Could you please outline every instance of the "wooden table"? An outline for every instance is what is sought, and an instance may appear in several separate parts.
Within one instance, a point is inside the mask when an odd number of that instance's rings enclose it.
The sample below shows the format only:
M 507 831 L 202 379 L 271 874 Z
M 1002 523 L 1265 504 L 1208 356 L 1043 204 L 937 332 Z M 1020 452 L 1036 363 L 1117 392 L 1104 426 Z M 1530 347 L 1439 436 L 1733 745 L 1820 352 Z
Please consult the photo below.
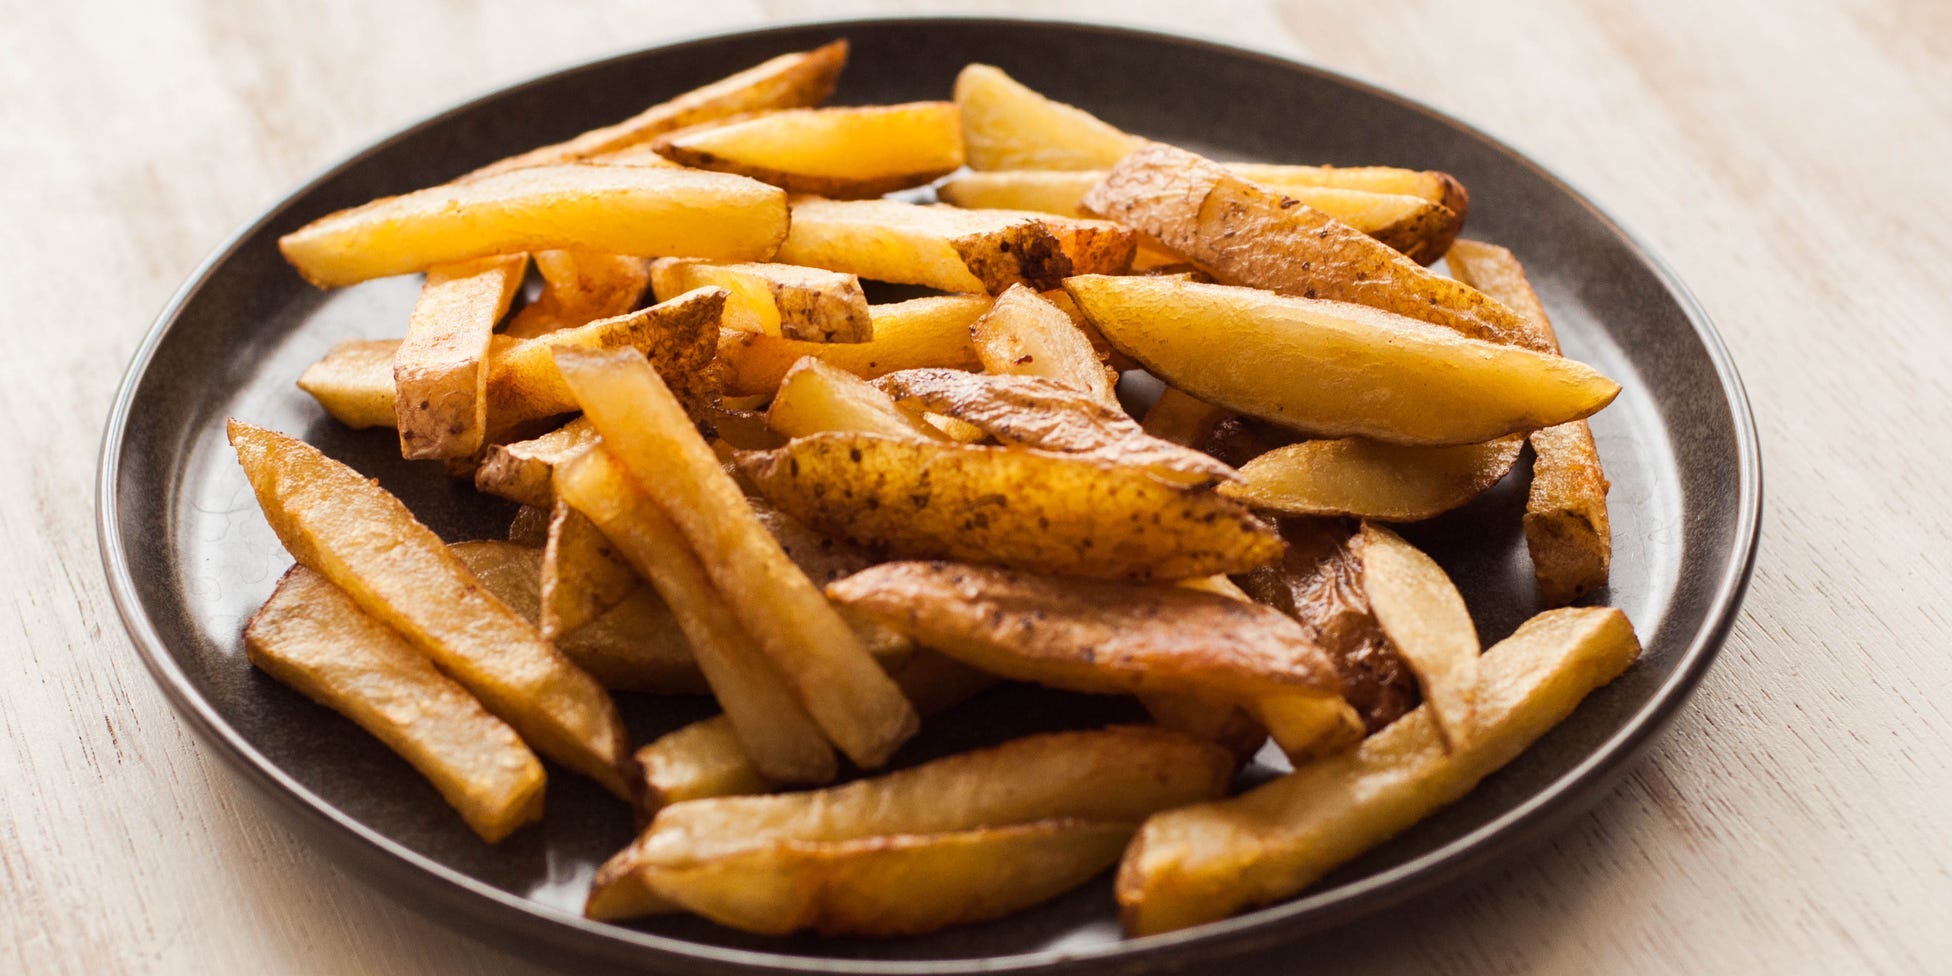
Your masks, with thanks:
M 1952 7 L 1941 0 L 1534 2 L 1166 3 L 1126 0 L 1067 11 L 1073 17 L 1185 30 L 1272 48 L 1374 80 L 1479 123 L 1573 179 L 1654 244 L 1705 302 L 1742 368 L 1762 429 L 1770 500 L 1761 560 L 1741 623 L 1691 706 L 1622 786 L 1553 842 L 1463 890 L 1346 930 L 1306 950 L 1311 972 L 1943 972 L 1952 962 L 1952 713 L 1942 697 L 1952 686 L 1952 515 L 1948 316 L 1952 225 Z M 211 247 L 309 173 L 376 136 L 464 97 L 562 64 L 690 33 L 834 11 L 933 11 L 931 2 L 459 4 L 380 0 L 294 6 L 222 0 L 11 4 L 0 40 L 0 207 L 13 230 L 0 239 L 8 323 L 0 337 L 6 587 L 13 630 L 0 676 L 0 970 L 31 972 L 533 972 L 528 965 L 422 920 L 294 841 L 177 720 L 137 659 L 105 592 L 90 513 L 96 448 L 114 384 L 153 314 Z M 1046 4 L 990 3 L 963 6 L 1034 15 Z M 1294 972 L 1278 954 L 1240 972 Z

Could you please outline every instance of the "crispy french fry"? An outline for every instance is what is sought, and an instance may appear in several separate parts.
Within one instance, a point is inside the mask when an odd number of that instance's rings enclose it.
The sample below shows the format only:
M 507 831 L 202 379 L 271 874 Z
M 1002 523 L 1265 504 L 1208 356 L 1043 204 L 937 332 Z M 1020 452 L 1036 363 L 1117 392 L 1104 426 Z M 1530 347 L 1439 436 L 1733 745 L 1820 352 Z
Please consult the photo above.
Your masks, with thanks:
M 553 509 L 541 568 L 539 626 L 545 638 L 557 643 L 566 635 L 596 619 L 639 587 L 642 581 L 628 562 L 588 519 L 558 499 Z
M 998 293 L 1019 282 L 1039 289 L 1052 288 L 1070 274 L 1125 272 L 1130 266 L 1138 238 L 1118 224 L 1014 211 L 965 210 L 946 206 L 924 206 L 892 200 L 833 200 L 801 197 L 792 203 L 791 228 L 778 253 L 778 261 L 855 274 L 863 278 L 928 286 L 951 292 Z
M 1276 449 L 1241 466 L 1240 481 L 1222 490 L 1258 510 L 1294 515 L 1351 516 L 1394 522 L 1420 521 L 1464 505 L 1500 482 L 1516 463 L 1525 439 L 1518 434 L 1479 444 L 1438 447 L 1404 447 L 1355 438 L 1304 441 Z
M 735 261 L 770 258 L 786 235 L 788 218 L 783 190 L 744 177 L 682 169 L 567 164 L 516 170 L 385 198 L 321 218 L 279 239 L 282 254 L 307 280 L 321 287 L 341 286 L 487 256 L 537 250 L 574 249 L 649 257 L 676 255 Z
M 983 369 L 992 374 L 1042 377 L 1083 391 L 1104 404 L 1116 406 L 1117 374 L 1105 365 L 1085 333 L 1064 311 L 1027 287 L 1014 285 L 998 296 L 992 308 L 971 326 L 972 344 Z
M 253 616 L 244 631 L 246 655 L 255 666 L 321 704 L 353 720 L 420 771 L 483 840 L 495 844 L 521 825 L 541 819 L 545 770 L 511 727 L 490 713 L 463 687 L 439 673 L 428 659 L 400 635 L 362 610 L 351 597 L 315 571 L 297 565 L 285 575 L 268 601 Z
M 1362 584 L 1371 609 L 1386 636 L 1417 677 L 1432 719 L 1447 747 L 1456 748 L 1471 727 L 1480 650 L 1475 627 L 1462 598 L 1444 571 L 1429 557 L 1380 524 L 1363 523 L 1359 551 L 1363 566 Z
M 501 334 L 513 338 L 530 338 L 634 311 L 650 282 L 649 260 L 636 256 L 559 250 L 537 252 L 533 257 L 543 283 L 539 297 L 518 311 Z
M 1588 693 L 1622 673 L 1640 653 L 1627 617 L 1614 608 L 1554 610 L 1534 618 L 1485 654 L 1479 672 L 1478 705 L 1465 746 L 1447 752 L 1427 709 L 1419 708 L 1349 751 L 1320 760 L 1235 798 L 1167 811 L 1148 820 L 1124 857 L 1116 887 L 1127 930 L 1136 935 L 1155 934 L 1223 918 L 1242 908 L 1285 898 L 1307 887 L 1333 868 L 1392 837 L 1466 793 L 1566 717 Z
M 536 630 L 502 602 L 487 594 L 466 567 L 394 497 L 341 463 L 290 437 L 234 420 L 229 423 L 229 437 L 270 525 L 293 557 L 337 584 L 365 611 L 402 634 L 541 753 L 591 777 L 625 799 L 633 799 L 636 777 L 630 767 L 628 737 L 608 693 L 594 680 L 546 642 Z
M 970 341 L 970 325 L 993 304 L 986 296 L 955 295 L 926 297 L 870 307 L 874 339 L 859 343 L 806 342 L 736 331 L 721 333 L 717 356 L 727 368 L 726 391 L 729 395 L 772 394 L 778 387 L 789 369 L 808 355 L 868 379 L 898 370 L 919 367 L 977 368 L 978 362 Z M 349 361 L 364 351 L 348 348 L 343 356 Z
M 1610 562 L 1610 521 L 1605 500 L 1609 485 L 1588 425 L 1583 420 L 1534 431 L 1529 437 L 1535 453 L 1532 482 L 1523 525 L 1540 590 L 1548 605 L 1563 605 L 1607 584 Z M 1454 275 L 1510 307 L 1535 329 L 1535 343 L 1558 351 L 1558 343 L 1544 309 L 1515 257 L 1505 248 L 1474 241 L 1459 241 L 1445 260 Z
M 959 168 L 964 163 L 959 113 L 949 102 L 916 102 L 904 104 L 778 111 L 694 127 L 663 136 L 654 141 L 656 151 L 683 165 L 752 177 L 796 193 L 810 193 L 840 199 L 865 198 L 924 184 Z
M 767 413 L 767 422 L 773 429 L 789 437 L 805 436 L 825 431 L 861 431 L 895 437 L 944 438 L 940 432 L 899 409 L 889 394 L 855 375 L 812 357 L 805 357 L 787 373 Z
M 412 459 L 463 458 L 479 452 L 487 427 L 487 359 L 494 327 L 506 312 L 527 268 L 527 255 L 493 257 L 431 268 L 408 321 L 407 334 L 394 355 L 395 411 L 403 456 Z
M 474 476 L 476 489 L 537 508 L 548 510 L 553 502 L 552 480 L 554 467 L 599 441 L 595 428 L 585 419 L 580 417 L 540 437 L 489 446 Z
M 856 763 L 869 768 L 880 765 L 916 729 L 917 715 L 843 621 L 757 519 L 742 492 L 694 428 L 656 371 L 639 356 L 565 350 L 557 361 L 584 410 L 603 436 L 605 447 L 670 517 L 718 590 L 823 732 Z
M 1297 763 L 1342 751 L 1360 742 L 1366 733 L 1363 719 L 1345 699 L 1339 696 L 1301 695 L 1272 695 L 1250 700 L 1245 708 L 1265 729 L 1291 761 Z
M 753 263 L 718 264 L 690 259 L 660 259 L 652 268 L 652 284 L 660 301 L 700 286 L 723 287 L 730 293 L 724 325 L 729 329 L 809 342 L 862 343 L 873 339 L 873 316 L 858 280 L 854 275 L 784 264 Z

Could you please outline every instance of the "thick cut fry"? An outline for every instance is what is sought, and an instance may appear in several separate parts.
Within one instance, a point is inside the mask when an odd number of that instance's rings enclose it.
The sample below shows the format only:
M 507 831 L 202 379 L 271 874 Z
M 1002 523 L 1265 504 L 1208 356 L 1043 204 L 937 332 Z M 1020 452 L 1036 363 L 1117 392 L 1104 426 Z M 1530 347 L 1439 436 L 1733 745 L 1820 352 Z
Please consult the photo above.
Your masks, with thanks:
M 316 400 L 331 417 L 350 428 L 393 427 L 396 423 L 396 388 L 392 378 L 392 364 L 401 343 L 398 339 L 365 340 L 347 339 L 339 342 L 323 357 L 309 366 L 300 376 L 297 385 Z
M 923 835 L 906 834 L 824 842 L 784 841 L 727 855 L 701 864 L 658 871 L 649 886 L 675 904 L 725 925 L 758 934 L 781 935 L 808 929 L 829 936 L 889 936 L 922 934 L 954 925 L 999 918 L 1047 900 L 1080 885 L 1115 862 L 1136 827 L 1130 823 L 1047 819 L 1032 823 Z
M 512 338 L 529 338 L 624 314 L 636 309 L 650 281 L 649 260 L 635 256 L 559 250 L 538 252 L 533 256 L 543 284 L 539 297 L 519 310 L 502 333 Z
M 1360 742 L 1366 732 L 1363 719 L 1345 699 L 1339 696 L 1301 695 L 1271 695 L 1248 702 L 1247 709 L 1261 724 L 1292 763 L 1299 763 L 1344 750 Z
M 927 183 L 963 165 L 961 122 L 955 105 L 945 102 L 917 102 L 904 104 L 779 111 L 690 128 L 663 136 L 653 142 L 657 152 L 686 166 L 749 176 L 794 192 L 846 199 L 870 197 Z
M 967 162 L 974 170 L 1037 169 L 1072 170 L 1102 168 L 1116 163 L 1141 141 L 1081 110 L 1049 99 L 1018 82 L 996 67 L 971 63 L 958 75 L 953 96 L 962 116 Z
M 1621 388 L 1588 366 L 1553 355 L 1466 338 L 1432 325 L 1365 306 L 1276 295 L 1254 289 L 1140 277 L 1083 276 L 1065 282 L 1080 307 L 1109 341 L 1171 385 L 1213 404 L 1318 435 L 1359 435 L 1390 443 L 1418 445 L 1470 444 L 1584 418 L 1609 404 Z M 1214 349 L 1252 349 L 1252 357 L 1214 355 Z
M 1534 431 L 1530 438 L 1535 454 L 1532 483 L 1523 525 L 1537 580 L 1547 605 L 1562 605 L 1607 584 L 1610 561 L 1610 522 L 1605 499 L 1609 486 L 1588 425 L 1583 420 Z M 1459 241 L 1445 260 L 1455 276 L 1516 310 L 1535 331 L 1535 343 L 1558 351 L 1558 343 L 1544 309 L 1518 262 L 1508 249 L 1475 241 Z
M 1254 177 L 1246 177 L 1247 166 L 1231 164 L 1229 170 L 1257 182 L 1372 237 L 1414 261 L 1425 264 L 1444 254 L 1462 227 L 1462 215 L 1421 196 L 1322 185 L 1319 167 L 1253 166 Z M 1028 210 L 1077 217 L 1095 216 L 1080 205 L 1083 197 L 1107 175 L 1103 170 L 1067 171 L 1035 170 L 964 174 L 948 181 L 936 190 L 941 199 L 962 207 Z
M 443 675 L 404 638 L 363 611 L 352 599 L 317 572 L 298 565 L 286 574 L 271 597 L 244 629 L 246 655 L 255 666 L 319 703 L 351 719 L 388 746 L 425 776 L 482 839 L 494 844 L 519 827 L 542 816 L 545 773 L 540 763 L 510 727 L 483 708 L 463 687 Z
M 738 486 L 721 466 L 653 367 L 635 355 L 565 351 L 557 361 L 583 408 L 603 437 L 605 446 L 674 523 L 725 600 L 829 739 L 861 767 L 877 767 L 916 730 L 917 720 L 913 709 L 822 595 L 759 522 Z
M 848 57 L 848 42 L 838 40 L 812 50 L 783 55 L 658 104 L 625 121 L 582 133 L 575 138 L 509 157 L 475 171 L 465 178 L 475 178 L 505 171 L 616 154 L 644 144 L 662 134 L 706 122 L 751 112 L 809 107 L 822 103 L 832 92 Z
M 1142 426 L 1146 433 L 1154 437 L 1184 446 L 1195 447 L 1207 441 L 1217 425 L 1231 416 L 1231 412 L 1204 402 L 1175 388 L 1166 387 L 1146 414 Z
M 1392 195 L 1414 196 L 1438 205 L 1456 214 L 1460 224 L 1468 210 L 1468 195 L 1462 183 L 1448 173 L 1437 171 L 1421 171 L 1385 166 L 1358 166 L 1350 167 L 1232 162 L 1224 165 L 1244 178 L 1281 189 L 1311 186 Z
M 1083 391 L 1100 402 L 1115 406 L 1117 374 L 1105 365 L 1085 332 L 1061 309 L 1027 287 L 1013 286 L 998 296 L 992 308 L 971 326 L 971 336 L 976 355 L 985 371 L 995 374 L 1041 377 Z
M 898 370 L 921 367 L 975 368 L 979 365 L 970 340 L 970 325 L 992 306 L 989 298 L 975 295 L 929 296 L 902 302 L 871 306 L 874 339 L 859 343 L 806 342 L 730 330 L 722 334 L 717 353 L 726 368 L 726 393 L 730 395 L 771 394 L 777 389 L 789 368 L 809 355 L 867 379 Z M 349 362 L 365 351 L 348 347 L 342 357 Z M 345 405 L 349 414 L 360 416 L 353 401 Z
M 1404 447 L 1355 438 L 1305 441 L 1276 449 L 1244 464 L 1239 470 L 1240 482 L 1226 487 L 1224 492 L 1259 510 L 1295 515 L 1352 516 L 1394 522 L 1420 521 L 1464 505 L 1501 481 L 1516 463 L 1525 439 L 1515 435 L 1480 444 L 1442 447 Z
M 556 647 L 610 690 L 663 694 L 698 694 L 710 692 L 672 613 L 652 587 L 642 585 L 601 616 L 554 641 Z M 490 592 L 531 623 L 539 624 L 541 609 L 541 551 L 497 540 L 459 542 L 448 547 Z
M 1239 505 L 1208 490 L 1163 482 L 1146 469 L 1091 458 L 1018 448 L 979 446 L 850 433 L 825 433 L 797 439 L 780 449 L 742 455 L 739 469 L 763 496 L 790 515 L 823 532 L 910 558 L 944 558 L 1011 566 L 1031 571 L 1119 579 L 1173 579 L 1243 571 L 1276 559 L 1281 549 L 1274 531 Z
M 504 316 L 527 268 L 526 255 L 512 255 L 430 268 L 393 361 L 396 421 L 403 456 L 412 459 L 472 457 L 480 448 L 487 428 L 487 359 L 495 324 Z
M 541 567 L 539 625 L 545 638 L 555 642 L 592 621 L 627 597 L 643 582 L 628 562 L 588 519 L 558 500 L 553 509 Z
M 971 210 L 882 200 L 840 201 L 803 197 L 792 202 L 791 228 L 778 253 L 778 261 L 848 273 L 875 280 L 922 285 L 952 292 L 996 294 L 1019 282 L 1038 289 L 1052 288 L 1069 275 L 1092 273 L 1119 274 L 1130 268 L 1138 237 L 1118 224 L 1014 211 Z
M 910 635 L 919 643 L 993 674 L 1074 690 L 1099 693 L 1190 692 L 1234 701 L 1278 693 L 1338 695 L 1341 683 L 1327 655 L 1293 621 L 1273 608 L 1178 586 L 1124 583 L 1038 576 L 954 563 L 883 563 L 827 587 L 833 600 Z
M 1366 522 L 1361 531 L 1362 584 L 1375 619 L 1399 655 L 1416 675 L 1432 719 L 1448 747 L 1456 748 L 1471 726 L 1480 651 L 1474 624 L 1459 592 L 1439 565 L 1386 527 Z
M 476 489 L 537 508 L 549 509 L 553 501 L 553 468 L 599 441 L 594 427 L 586 419 L 577 418 L 562 427 L 536 438 L 489 446 L 474 476 Z
M 738 618 L 671 519 L 614 460 L 606 446 L 588 451 L 556 469 L 556 489 L 560 498 L 592 520 L 664 598 L 689 641 L 700 668 L 757 769 L 774 782 L 825 782 L 835 774 L 836 761 L 821 731 Z
M 784 264 L 751 263 L 725 264 L 675 258 L 658 260 L 652 270 L 652 284 L 660 301 L 697 287 L 714 286 L 725 288 L 730 294 L 724 325 L 729 329 L 809 342 L 865 343 L 874 337 L 872 314 L 858 280 L 854 275 Z
M 270 525 L 293 556 L 346 591 L 362 609 L 401 633 L 541 753 L 597 780 L 622 798 L 633 799 L 636 778 L 630 764 L 627 733 L 607 692 L 483 586 L 397 499 L 346 466 L 285 435 L 233 420 L 228 435 Z
M 1136 228 L 1189 260 L 1222 284 L 1246 285 L 1306 298 L 1320 298 L 1366 305 L 1436 324 L 1471 338 L 1522 345 L 1541 351 L 1518 313 L 1461 282 L 1439 276 L 1366 234 L 1281 193 L 1239 177 L 1218 164 L 1176 148 L 1154 143 L 1134 152 L 1083 198 L 1087 210 Z
M 849 372 L 809 356 L 794 366 L 783 380 L 766 416 L 769 427 L 791 438 L 828 431 L 857 431 L 896 437 L 943 439 L 943 434 L 898 408 L 888 393 Z
M 279 239 L 282 254 L 309 281 L 321 287 L 339 286 L 497 254 L 554 249 L 577 249 L 638 256 L 686 256 L 733 261 L 768 259 L 786 236 L 788 218 L 783 190 L 739 176 L 682 169 L 568 164 L 511 171 L 381 199 L 324 217 Z
M 1588 693 L 1622 673 L 1640 653 L 1627 617 L 1614 608 L 1554 610 L 1534 618 L 1482 657 L 1477 707 L 1466 745 L 1447 752 L 1426 709 L 1418 709 L 1350 751 L 1315 762 L 1233 799 L 1175 809 L 1148 819 L 1126 854 L 1115 886 L 1129 933 L 1154 934 L 1221 919 L 1244 907 L 1276 901 L 1304 889 L 1333 868 L 1397 834 L 1470 791 L 1482 779 L 1508 762 L 1569 714 Z
M 1161 480 L 1178 485 L 1205 486 L 1238 480 L 1237 472 L 1206 455 L 1150 436 L 1116 404 L 1108 404 L 1077 389 L 1038 377 L 978 374 L 944 369 L 915 369 L 889 374 L 874 383 L 901 404 L 916 403 L 930 411 L 972 425 L 1001 444 L 1102 459 L 1125 465 L 1143 467 Z

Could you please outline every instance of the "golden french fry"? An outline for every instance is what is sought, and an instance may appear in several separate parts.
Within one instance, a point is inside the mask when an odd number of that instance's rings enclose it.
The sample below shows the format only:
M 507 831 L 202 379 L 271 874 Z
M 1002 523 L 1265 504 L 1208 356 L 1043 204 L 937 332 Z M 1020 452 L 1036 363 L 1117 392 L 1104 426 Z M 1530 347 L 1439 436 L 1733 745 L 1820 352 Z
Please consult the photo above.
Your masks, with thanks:
M 954 97 L 963 121 L 965 152 L 969 166 L 976 170 L 1050 169 L 1055 170 L 1095 169 L 1113 165 L 1141 141 L 1077 108 L 1048 99 L 1011 78 L 999 68 L 983 64 L 969 64 L 957 76 Z
M 1088 337 L 1064 310 L 1025 286 L 1013 285 L 998 296 L 992 308 L 971 326 L 972 344 L 984 370 L 992 374 L 1042 377 L 1080 390 L 1102 403 L 1116 407 L 1116 372 L 1106 367 Z
M 637 256 L 558 250 L 536 252 L 534 261 L 543 281 L 541 295 L 518 311 L 501 334 L 513 338 L 529 338 L 624 314 L 636 309 L 650 282 L 649 260 Z
M 1277 694 L 1254 699 L 1245 705 L 1247 712 L 1255 718 L 1292 762 L 1298 763 L 1344 750 L 1360 742 L 1366 733 L 1362 716 L 1342 696 L 1282 695 Z
M 1219 744 L 1243 763 L 1251 758 L 1268 739 L 1268 731 L 1253 715 L 1236 703 L 1188 692 L 1148 691 L 1136 695 L 1155 722 L 1162 726 Z
M 542 814 L 545 771 L 514 730 L 486 710 L 466 689 L 438 672 L 428 658 L 397 633 L 362 610 L 351 597 L 313 570 L 295 565 L 245 627 L 245 651 L 252 664 L 315 701 L 351 719 L 388 746 L 426 777 L 483 841 L 495 843 Z
M 1624 614 L 1612 608 L 1548 610 L 1485 653 L 1479 673 L 1478 706 L 1464 746 L 1447 752 L 1426 707 L 1417 709 L 1349 751 L 1317 761 L 1237 797 L 1168 811 L 1148 819 L 1124 857 L 1115 887 L 1129 933 L 1145 936 L 1221 919 L 1244 907 L 1280 900 L 1302 890 L 1335 867 L 1390 838 L 1463 795 L 1570 714 L 1587 694 L 1622 673 L 1639 654 L 1639 645 Z
M 653 143 L 656 151 L 683 165 L 752 177 L 796 193 L 807 193 L 842 199 L 872 197 L 929 182 L 963 165 L 960 117 L 953 103 L 916 102 L 904 104 L 777 111 L 689 128 L 660 137 Z
M 487 428 L 487 362 L 494 326 L 502 318 L 520 285 L 527 265 L 526 254 L 488 258 L 431 268 L 408 321 L 407 334 L 393 357 L 396 426 L 400 434 L 402 455 L 411 459 L 458 458 L 472 456 L 479 450 Z
M 1229 411 L 1206 403 L 1173 387 L 1166 387 L 1144 417 L 1142 428 L 1151 436 L 1184 446 L 1194 447 L 1205 442 L 1219 423 L 1232 415 Z
M 921 367 L 977 368 L 978 362 L 970 340 L 970 325 L 993 305 L 988 297 L 972 295 L 926 297 L 870 307 L 874 338 L 860 343 L 808 342 L 738 331 L 722 332 L 717 355 L 726 368 L 725 389 L 730 395 L 772 394 L 778 387 L 789 369 L 808 355 L 867 379 L 902 369 Z M 352 357 L 356 351 L 348 349 L 345 356 Z
M 786 374 L 767 413 L 768 426 L 789 437 L 805 436 L 826 431 L 860 431 L 895 437 L 941 439 L 944 435 L 899 409 L 888 393 L 853 374 L 812 357 L 803 359 Z
M 393 361 L 401 343 L 396 339 L 365 340 L 347 339 L 339 342 L 323 357 L 309 366 L 300 376 L 297 385 L 316 400 L 331 417 L 350 428 L 392 427 L 396 424 L 395 389 L 391 374 Z
M 727 289 L 729 296 L 724 326 L 729 329 L 809 342 L 860 343 L 873 339 L 873 316 L 858 280 L 854 275 L 784 264 L 757 263 L 719 264 L 691 259 L 660 259 L 652 268 L 652 283 L 660 301 L 697 287 L 714 286 Z
M 586 413 L 602 434 L 605 446 L 674 523 L 729 606 L 827 737 L 860 766 L 877 767 L 916 730 L 917 718 L 912 708 L 821 594 L 758 521 L 744 495 L 697 432 L 654 368 L 637 355 L 565 351 L 557 361 Z
M 1240 482 L 1226 486 L 1223 492 L 1259 510 L 1295 515 L 1352 516 L 1394 522 L 1420 521 L 1464 505 L 1500 482 L 1516 463 L 1524 442 L 1523 436 L 1513 435 L 1480 444 L 1437 447 L 1406 447 L 1353 438 L 1305 441 L 1275 449 L 1240 466 Z
M 1124 273 L 1130 266 L 1138 238 L 1130 230 L 1113 223 L 1015 211 L 966 210 L 942 205 L 928 206 L 883 199 L 842 201 L 800 197 L 792 202 L 791 228 L 778 253 L 778 261 L 848 273 L 875 280 L 922 285 L 952 292 L 996 294 L 1019 282 L 1041 289 L 1054 287 L 1072 273 Z
M 1460 594 L 1439 565 L 1384 526 L 1364 522 L 1359 550 L 1363 566 L 1362 585 L 1371 610 L 1385 635 L 1417 677 L 1434 724 L 1448 747 L 1455 748 L 1471 726 L 1480 650 L 1474 624 Z
M 640 586 L 641 579 L 627 561 L 587 518 L 558 500 L 553 509 L 541 567 L 539 625 L 544 637 L 554 642 L 598 618 Z
M 232 419 L 228 435 L 270 525 L 296 559 L 334 582 L 368 613 L 398 631 L 541 753 L 591 777 L 625 799 L 633 799 L 636 777 L 630 768 L 628 736 L 608 693 L 505 604 L 486 593 L 465 566 L 395 498 L 348 467 L 287 436 Z
M 476 489 L 543 510 L 545 519 L 553 501 L 552 479 L 554 467 L 599 441 L 594 427 L 585 419 L 580 417 L 540 437 L 489 446 L 474 476 Z

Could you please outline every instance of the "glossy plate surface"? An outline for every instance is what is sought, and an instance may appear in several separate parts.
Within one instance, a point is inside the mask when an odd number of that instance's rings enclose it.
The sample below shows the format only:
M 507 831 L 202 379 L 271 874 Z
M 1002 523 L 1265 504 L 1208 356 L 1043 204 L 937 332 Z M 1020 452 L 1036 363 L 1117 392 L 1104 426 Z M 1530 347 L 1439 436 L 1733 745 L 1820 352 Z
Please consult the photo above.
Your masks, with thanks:
M 1506 854 L 1593 799 L 1688 696 L 1731 624 L 1751 567 L 1761 502 L 1759 459 L 1750 413 L 1731 364 L 1702 312 L 1656 258 L 1563 182 L 1482 134 L 1431 110 L 1343 77 L 1263 54 L 1155 34 L 1059 23 L 941 18 L 798 25 L 677 43 L 568 70 L 470 102 L 378 143 L 298 190 L 216 254 L 166 308 L 131 366 L 104 437 L 98 521 L 109 580 L 136 647 L 186 720 L 306 835 L 401 900 L 470 932 L 555 959 L 666 972 L 1139 972 L 1293 938 L 1415 894 Z M 241 651 L 240 627 L 290 561 L 260 516 L 223 437 L 224 420 L 233 415 L 298 435 L 379 480 L 447 539 L 500 536 L 513 508 L 446 481 L 434 465 L 401 461 L 392 431 L 345 431 L 293 386 L 299 372 L 341 338 L 400 335 L 419 283 L 404 277 L 326 293 L 309 288 L 277 256 L 276 237 L 332 210 L 439 181 L 490 160 L 626 116 L 653 102 L 775 55 L 846 36 L 854 45 L 837 104 L 946 98 L 960 66 L 981 60 L 1129 130 L 1240 159 L 1442 168 L 1460 177 L 1473 194 L 1467 234 L 1514 248 L 1538 284 L 1569 354 L 1599 366 L 1627 389 L 1592 425 L 1613 480 L 1614 584 L 1600 599 L 1627 611 L 1647 647 L 1642 660 L 1524 755 L 1460 802 L 1291 901 L 1212 926 L 1121 943 L 1107 879 L 1018 917 L 906 941 L 762 940 L 677 917 L 630 928 L 589 922 L 577 915 L 593 867 L 631 837 L 629 814 L 578 776 L 551 776 L 547 820 L 491 850 L 474 839 L 428 785 L 354 726 L 250 669 Z M 1405 533 L 1443 562 L 1464 590 L 1488 646 L 1538 609 L 1520 528 L 1523 473 L 1467 508 Z M 1043 726 L 1088 724 L 1129 715 L 1110 702 L 1012 689 L 992 693 L 939 720 L 898 762 Z M 620 696 L 639 741 L 709 711 L 702 701 Z

